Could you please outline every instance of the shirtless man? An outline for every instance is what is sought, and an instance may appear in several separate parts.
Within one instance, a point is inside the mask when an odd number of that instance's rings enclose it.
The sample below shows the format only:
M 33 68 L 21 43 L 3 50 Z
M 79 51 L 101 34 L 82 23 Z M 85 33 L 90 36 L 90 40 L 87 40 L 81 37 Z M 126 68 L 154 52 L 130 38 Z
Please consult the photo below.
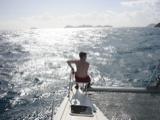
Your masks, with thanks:
M 80 60 L 68 60 L 67 62 L 70 67 L 72 71 L 72 73 L 75 73 L 75 78 L 76 82 L 78 82 L 89 83 L 88 86 L 89 88 L 90 82 L 91 80 L 88 74 L 89 63 L 86 61 L 87 55 L 85 52 L 80 52 L 79 54 Z M 74 69 L 71 64 L 75 64 L 77 69 L 76 73 L 74 70 Z M 78 89 L 78 84 L 76 84 L 76 89 Z

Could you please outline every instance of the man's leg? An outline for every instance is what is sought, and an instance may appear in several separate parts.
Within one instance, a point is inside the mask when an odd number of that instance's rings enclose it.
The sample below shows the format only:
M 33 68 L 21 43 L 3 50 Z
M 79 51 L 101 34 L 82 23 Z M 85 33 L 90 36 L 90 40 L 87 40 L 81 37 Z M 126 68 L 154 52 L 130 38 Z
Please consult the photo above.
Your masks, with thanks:
M 76 89 L 80 88 L 79 87 L 77 82 L 75 88 Z
M 91 80 L 90 76 L 88 76 L 88 80 L 86 81 L 88 81 L 87 88 L 90 88 L 91 86 Z
M 90 82 L 87 84 L 87 88 L 90 88 L 91 87 L 90 84 L 91 86 Z

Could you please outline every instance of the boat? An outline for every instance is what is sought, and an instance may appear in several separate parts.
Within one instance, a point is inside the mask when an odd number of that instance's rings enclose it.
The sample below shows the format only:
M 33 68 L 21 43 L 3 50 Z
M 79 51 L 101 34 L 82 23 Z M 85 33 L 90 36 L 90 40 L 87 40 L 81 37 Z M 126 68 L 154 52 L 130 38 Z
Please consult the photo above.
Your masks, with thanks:
M 88 91 L 95 92 L 114 92 L 133 93 L 147 93 L 151 94 L 156 93 L 160 94 L 160 90 L 159 86 L 158 88 L 153 85 L 149 85 L 146 87 L 104 87 L 106 88 L 93 86 L 91 87 L 86 89 L 85 86 L 86 86 L 83 82 L 81 86 L 79 83 L 78 83 L 80 87 L 77 90 L 75 87 L 71 81 L 72 81 L 71 76 L 70 78 L 70 82 L 69 87 L 68 94 L 64 99 L 60 106 L 59 107 L 57 112 L 55 116 L 52 113 L 52 120 L 108 120 L 104 114 L 102 112 L 96 105 L 92 103 L 88 94 Z M 152 81 L 148 82 L 151 83 L 151 82 Z
M 76 90 L 75 85 L 74 85 L 69 89 L 68 94 L 64 99 L 60 106 L 59 107 L 56 114 L 53 117 L 52 115 L 53 120 L 108 120 L 104 115 L 100 109 L 94 104 L 92 102 L 89 96 L 87 91 L 84 87 L 80 87 L 77 89 Z

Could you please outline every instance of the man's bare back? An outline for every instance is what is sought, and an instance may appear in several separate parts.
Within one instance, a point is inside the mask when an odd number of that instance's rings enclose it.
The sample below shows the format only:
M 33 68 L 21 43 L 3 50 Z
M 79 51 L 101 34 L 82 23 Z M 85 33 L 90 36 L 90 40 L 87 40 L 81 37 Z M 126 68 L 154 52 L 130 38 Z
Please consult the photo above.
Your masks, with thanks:
M 88 76 L 88 73 L 89 63 L 85 61 L 84 61 L 79 60 L 75 62 L 77 70 L 75 73 L 76 76 L 79 77 L 84 78 Z

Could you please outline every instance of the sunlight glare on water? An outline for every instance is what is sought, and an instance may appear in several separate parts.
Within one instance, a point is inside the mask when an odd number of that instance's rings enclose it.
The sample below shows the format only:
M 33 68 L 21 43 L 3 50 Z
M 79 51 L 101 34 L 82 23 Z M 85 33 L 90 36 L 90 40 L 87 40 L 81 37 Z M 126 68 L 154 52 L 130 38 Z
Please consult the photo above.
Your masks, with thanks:
M 0 34 L 0 68 L 1 85 L 4 89 L 4 94 L 0 98 L 1 102 L 0 117 L 3 120 L 13 120 L 15 119 L 20 120 L 22 119 L 27 120 L 42 119 L 46 120 L 50 118 L 51 112 L 51 104 L 54 99 L 56 109 L 61 102 L 66 94 L 69 80 L 70 69 L 65 62 L 69 59 L 79 59 L 78 53 L 83 50 L 88 54 L 87 58 L 90 63 L 90 67 L 89 72 L 95 85 L 105 86 L 137 86 L 144 87 L 149 82 L 149 78 L 159 59 L 160 45 L 159 37 L 160 33 L 159 29 L 129 28 L 74 28 L 72 29 L 33 29 L 22 31 L 1 31 Z M 138 95 L 124 94 L 100 94 L 96 93 L 92 98 L 94 102 L 98 105 L 107 117 L 112 120 L 119 119 L 132 120 L 141 120 L 144 118 L 151 118 L 152 116 L 145 117 L 147 112 L 153 113 L 155 120 L 159 120 L 158 113 L 160 107 L 154 106 L 155 110 L 151 109 L 160 99 L 159 96 L 152 97 L 147 95 L 142 95 L 140 98 Z M 142 107 L 146 102 L 146 112 Z M 136 109 L 140 112 L 135 113 Z M 146 101 L 143 99 L 149 99 Z

